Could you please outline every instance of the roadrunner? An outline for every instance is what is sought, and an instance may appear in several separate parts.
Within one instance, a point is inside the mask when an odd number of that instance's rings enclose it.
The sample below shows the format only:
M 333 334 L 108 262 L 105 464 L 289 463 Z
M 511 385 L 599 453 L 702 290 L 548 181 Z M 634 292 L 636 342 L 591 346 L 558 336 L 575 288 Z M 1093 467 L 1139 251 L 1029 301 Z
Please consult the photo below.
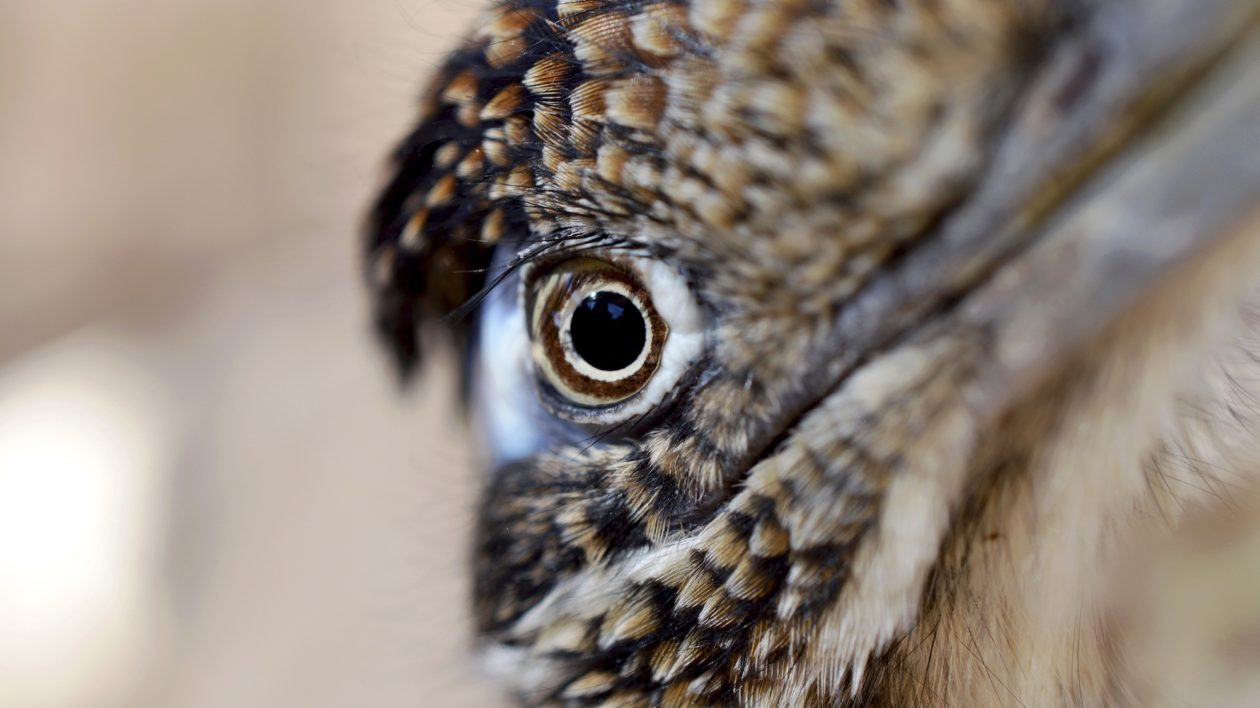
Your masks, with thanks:
M 1114 583 L 1134 548 L 1245 506 L 1260 467 L 1260 1 L 1232 0 L 500 0 L 438 71 L 371 216 L 365 252 L 378 325 L 405 374 L 419 362 L 421 333 L 448 331 L 463 356 L 465 397 L 489 465 L 474 543 L 474 604 L 481 654 L 521 702 L 533 705 L 1144 705 L 1162 700 L 1160 677 L 1144 672 L 1141 603 Z

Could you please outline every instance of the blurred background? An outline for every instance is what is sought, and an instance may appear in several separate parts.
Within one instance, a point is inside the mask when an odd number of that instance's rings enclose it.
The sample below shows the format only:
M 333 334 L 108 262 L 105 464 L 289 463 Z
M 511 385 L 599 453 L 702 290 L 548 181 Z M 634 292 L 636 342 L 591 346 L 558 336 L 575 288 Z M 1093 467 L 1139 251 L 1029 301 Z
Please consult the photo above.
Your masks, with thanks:
M 415 389 L 401 395 L 370 335 L 358 268 L 357 231 L 387 151 L 409 124 L 424 77 L 458 38 L 476 4 L 449 0 L 75 0 L 52 3 L 0 1 L 0 708 L 109 708 L 113 706 L 337 706 L 494 705 L 468 660 L 463 558 L 476 481 L 469 471 L 460 420 L 452 418 L 450 368 L 431 370 Z

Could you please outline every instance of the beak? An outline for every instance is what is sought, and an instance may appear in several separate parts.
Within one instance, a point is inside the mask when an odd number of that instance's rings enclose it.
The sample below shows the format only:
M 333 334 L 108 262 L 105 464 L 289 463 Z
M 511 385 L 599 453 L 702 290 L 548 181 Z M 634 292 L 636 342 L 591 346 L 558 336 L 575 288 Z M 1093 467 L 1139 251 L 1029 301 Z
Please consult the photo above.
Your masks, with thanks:
M 885 322 L 921 302 L 942 299 L 942 293 L 960 294 L 961 304 L 953 324 L 987 332 L 991 346 L 978 392 L 968 403 L 979 413 L 995 414 L 1038 383 L 1059 362 L 1187 261 L 1234 240 L 1260 241 L 1260 91 L 1260 0 L 1146 0 L 1104 3 L 1053 52 L 1001 144 L 994 162 L 973 198 L 940 226 L 940 232 L 894 271 L 859 319 Z

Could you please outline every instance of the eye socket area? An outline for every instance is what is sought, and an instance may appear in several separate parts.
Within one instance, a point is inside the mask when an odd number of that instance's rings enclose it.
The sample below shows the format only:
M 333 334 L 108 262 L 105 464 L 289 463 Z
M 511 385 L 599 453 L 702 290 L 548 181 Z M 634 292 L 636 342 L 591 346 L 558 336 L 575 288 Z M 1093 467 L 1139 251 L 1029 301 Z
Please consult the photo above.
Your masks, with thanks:
M 553 265 L 528 282 L 527 311 L 529 315 L 532 354 L 536 367 L 547 383 L 569 402 L 587 408 L 601 408 L 620 403 L 643 391 L 660 368 L 671 326 L 653 304 L 653 298 L 639 274 L 630 268 L 594 258 L 575 258 Z

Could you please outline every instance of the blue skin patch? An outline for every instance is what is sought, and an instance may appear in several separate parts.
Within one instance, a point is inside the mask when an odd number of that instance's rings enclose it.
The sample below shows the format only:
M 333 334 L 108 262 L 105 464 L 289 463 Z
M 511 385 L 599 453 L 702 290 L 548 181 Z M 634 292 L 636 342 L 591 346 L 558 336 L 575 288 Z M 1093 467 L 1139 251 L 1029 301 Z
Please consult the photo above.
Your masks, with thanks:
M 514 273 L 492 290 L 483 303 L 478 323 L 473 365 L 473 401 L 475 416 L 492 465 L 497 467 L 538 454 L 548 446 L 544 422 L 551 418 L 537 399 L 529 355 L 530 342 L 519 292 L 519 275 Z M 502 253 L 510 249 L 500 249 L 490 270 L 494 274 L 504 267 Z

